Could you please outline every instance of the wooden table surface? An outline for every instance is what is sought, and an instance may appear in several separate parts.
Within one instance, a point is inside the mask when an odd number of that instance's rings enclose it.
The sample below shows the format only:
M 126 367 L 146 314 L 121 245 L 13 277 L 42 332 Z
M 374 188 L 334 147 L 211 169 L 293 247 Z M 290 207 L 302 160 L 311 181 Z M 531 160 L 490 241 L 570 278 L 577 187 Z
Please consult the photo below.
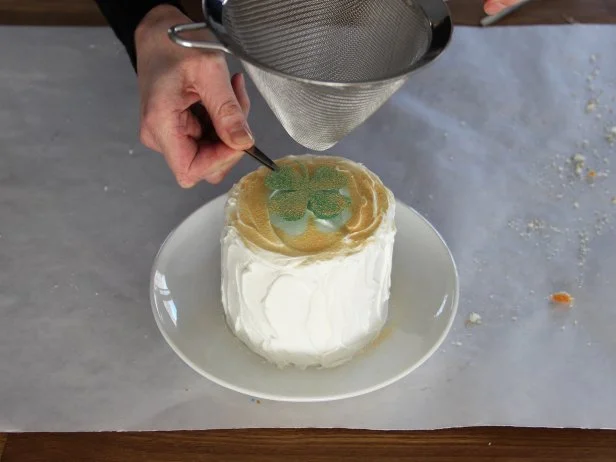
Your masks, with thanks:
M 104 19 L 99 13 L 93 0 L 0 0 L 0 24 L 68 25 L 105 25 Z M 560 24 L 566 22 L 595 23 L 616 23 L 616 0 L 538 0 L 527 5 L 522 9 L 503 20 L 500 24 L 504 25 L 521 24 Z M 477 25 L 483 16 L 481 0 L 449 0 L 449 4 L 456 24 L 465 25 Z M 186 8 L 194 19 L 202 17 L 199 0 L 182 0 Z
M 616 432 L 595 430 L 495 428 L 476 428 L 427 432 L 386 432 L 335 430 L 253 430 L 138 433 L 10 434 L 0 462 L 118 462 L 122 461 L 147 462 L 189 461 L 194 462 L 217 461 L 241 462 L 316 461 L 357 462 L 361 461 L 466 462 L 498 461 L 517 462 L 551 461 L 556 462 L 614 462 L 616 458 Z
M 217 460 L 271 462 L 288 460 L 297 461 L 386 461 L 474 462 L 489 461 L 526 462 L 540 461 L 577 462 L 616 462 L 616 432 L 591 430 L 502 428 L 470 428 L 427 432 L 388 432 L 304 429 L 300 430 L 234 430 L 222 431 L 115 433 L 75 433 L 65 434 L 41 433 L 0 435 L 0 462 L 48 462 L 185 461 L 196 462 Z M 103 25 L 104 21 L 92 1 L 82 0 L 0 0 L 0 24 L 57 25 Z M 616 23 L 616 0 L 536 0 L 502 21 L 500 25 L 588 23 Z M 481 0 L 449 0 L 455 24 L 477 25 L 482 16 Z M 185 0 L 186 8 L 196 20 L 200 17 L 199 0 Z

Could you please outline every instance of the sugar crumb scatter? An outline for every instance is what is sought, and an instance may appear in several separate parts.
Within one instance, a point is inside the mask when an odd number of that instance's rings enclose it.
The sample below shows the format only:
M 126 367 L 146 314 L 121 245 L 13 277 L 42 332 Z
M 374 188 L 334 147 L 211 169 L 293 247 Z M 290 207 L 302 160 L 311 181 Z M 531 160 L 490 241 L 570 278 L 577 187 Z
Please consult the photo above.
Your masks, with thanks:
M 593 54 L 588 69 L 575 71 L 582 82 L 587 75 L 587 83 L 579 82 L 585 88 L 576 90 L 574 97 L 578 110 L 577 138 L 570 138 L 570 145 L 559 148 L 546 158 L 540 159 L 532 171 L 541 173 L 536 179 L 536 186 L 546 193 L 551 208 L 541 208 L 544 202 L 536 208 L 521 210 L 517 216 L 507 216 L 507 226 L 526 242 L 527 250 L 538 253 L 552 265 L 569 268 L 562 280 L 574 287 L 582 288 L 590 276 L 594 277 L 594 265 L 588 264 L 591 253 L 596 251 L 594 245 L 604 245 L 601 236 L 616 234 L 616 192 L 610 170 L 616 147 L 616 95 L 607 93 L 606 75 L 601 73 L 599 67 L 601 59 Z M 569 309 L 577 304 L 571 294 L 563 291 L 550 294 L 550 288 L 536 291 L 549 294 L 547 298 L 530 296 L 527 302 L 551 304 L 555 308 Z M 520 313 L 515 312 L 508 315 L 512 322 L 525 319 Z M 570 320 L 571 324 L 555 328 L 570 329 L 578 325 L 578 320 Z M 593 258 L 602 259 L 602 255 L 597 251 Z M 469 318 L 466 322 L 467 328 L 473 324 Z M 557 207 L 561 209 L 559 214 L 555 213 Z

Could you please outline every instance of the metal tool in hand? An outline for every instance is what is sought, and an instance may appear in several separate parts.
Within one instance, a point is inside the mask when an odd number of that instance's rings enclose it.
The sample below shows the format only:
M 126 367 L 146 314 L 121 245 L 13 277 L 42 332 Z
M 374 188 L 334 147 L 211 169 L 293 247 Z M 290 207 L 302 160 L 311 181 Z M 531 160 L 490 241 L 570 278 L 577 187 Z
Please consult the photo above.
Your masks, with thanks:
M 532 0 L 519 0 L 517 3 L 503 9 L 501 12 L 491 16 L 484 17 L 480 22 L 481 26 L 486 27 L 495 24 L 499 21 L 512 13 L 517 10 L 531 1 Z
M 203 105 L 198 102 L 190 107 L 191 112 L 197 119 L 201 127 L 202 132 L 201 139 L 214 142 L 220 140 L 214 128 L 208 113 Z M 259 149 L 255 146 L 252 147 L 244 151 L 260 163 L 271 170 L 274 171 L 278 170 L 278 167 L 273 160 L 272 160 Z
M 311 150 L 324 150 L 333 146 L 368 118 L 405 83 L 411 73 L 431 62 L 443 52 L 452 35 L 452 23 L 448 9 L 443 0 L 203 0 L 202 5 L 206 22 L 174 26 L 169 31 L 170 38 L 179 45 L 227 52 L 239 58 L 260 92 L 291 137 Z M 180 33 L 209 28 L 219 41 L 196 41 L 183 38 Z

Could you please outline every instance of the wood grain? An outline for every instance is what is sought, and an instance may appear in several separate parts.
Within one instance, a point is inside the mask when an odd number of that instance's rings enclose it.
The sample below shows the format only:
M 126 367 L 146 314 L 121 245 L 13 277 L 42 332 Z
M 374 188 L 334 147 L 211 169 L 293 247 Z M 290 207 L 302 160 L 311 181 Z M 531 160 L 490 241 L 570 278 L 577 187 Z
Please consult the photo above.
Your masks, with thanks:
M 41 25 L 104 25 L 105 21 L 93 0 L 0 0 L 0 24 Z M 616 23 L 616 2 L 612 0 L 536 0 L 503 20 L 499 25 L 546 24 L 561 24 L 569 22 L 594 23 Z M 483 15 L 481 0 L 450 0 L 449 3 L 455 23 L 459 25 L 478 25 Z M 183 0 L 183 4 L 193 19 L 198 20 L 202 17 L 200 4 L 200 0 Z
M 94 1 L 84 0 L 0 0 L 0 24 L 15 25 L 83 25 L 87 26 L 100 25 L 105 25 L 105 21 L 103 17 L 100 13 Z
M 2 461 L 3 455 L 6 439 L 6 435 L 4 434 L 0 434 L 0 462 Z
M 232 462 L 325 461 L 348 462 L 355 461 L 471 462 L 494 461 L 521 462 L 549 461 L 568 462 L 614 462 L 616 458 L 616 432 L 595 430 L 498 428 L 492 427 L 421 432 L 388 432 L 304 429 L 204 431 L 182 432 L 27 434 L 10 434 L 2 462 L 121 462 L 157 462 L 182 461 L 199 462 L 222 460 Z

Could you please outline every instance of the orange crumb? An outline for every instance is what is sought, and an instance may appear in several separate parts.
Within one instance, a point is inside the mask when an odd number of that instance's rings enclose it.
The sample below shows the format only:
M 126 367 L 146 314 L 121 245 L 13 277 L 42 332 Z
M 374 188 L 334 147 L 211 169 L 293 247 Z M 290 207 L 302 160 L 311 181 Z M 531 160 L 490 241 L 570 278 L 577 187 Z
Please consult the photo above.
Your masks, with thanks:
M 257 399 L 256 402 L 257 404 L 261 404 L 261 401 Z
M 593 179 L 596 178 L 597 174 L 598 173 L 594 170 L 590 170 L 587 175 L 587 176 L 589 179 Z
M 552 294 L 550 298 L 551 302 L 555 304 L 571 306 L 573 304 L 574 300 L 574 299 L 569 293 L 565 292 L 557 292 Z

